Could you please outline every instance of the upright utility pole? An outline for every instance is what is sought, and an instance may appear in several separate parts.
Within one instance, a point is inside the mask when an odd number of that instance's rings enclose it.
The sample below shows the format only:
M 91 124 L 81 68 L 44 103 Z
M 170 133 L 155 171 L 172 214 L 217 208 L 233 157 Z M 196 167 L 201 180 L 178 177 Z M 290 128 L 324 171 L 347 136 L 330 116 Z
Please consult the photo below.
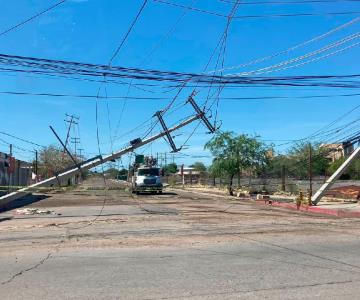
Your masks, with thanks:
M 180 171 L 182 178 L 182 185 L 184 188 L 185 184 L 185 179 L 184 168 L 184 164 L 182 164 L 181 167 Z
M 312 193 L 312 176 L 313 178 L 312 171 L 312 163 L 313 165 L 312 156 L 312 146 L 310 142 L 309 144 L 309 148 L 308 169 L 309 187 L 309 205 L 313 204 L 312 203 L 311 201 Z
M 77 155 L 77 145 L 80 144 L 80 139 L 75 137 L 72 137 L 71 139 L 71 143 L 74 144 L 74 153 L 76 157 Z
M 38 152 L 39 151 L 35 150 L 35 168 L 34 172 L 37 178 L 38 174 Z
M 79 153 L 79 159 L 82 160 L 83 160 L 82 153 L 84 149 L 82 148 L 80 148 L 78 149 Z
M 282 165 L 281 170 L 281 189 L 284 193 L 286 189 L 285 174 L 285 167 L 286 166 Z
M 10 162 L 10 164 L 14 163 L 13 162 L 12 160 L 13 152 L 13 146 L 11 143 L 9 146 Z M 13 178 L 12 173 L 11 171 L 9 174 L 9 186 L 12 185 Z M 13 167 L 10 165 L 10 169 L 11 168 Z
M 66 114 L 66 119 L 64 121 L 67 123 L 69 123 L 66 137 L 65 142 L 65 146 L 66 148 L 69 140 L 70 135 L 70 131 L 72 127 L 73 123 L 75 125 L 77 125 L 79 120 L 79 117 L 76 116 L 72 114 L 73 115 L 70 115 Z M 65 148 L 64 151 L 65 153 Z

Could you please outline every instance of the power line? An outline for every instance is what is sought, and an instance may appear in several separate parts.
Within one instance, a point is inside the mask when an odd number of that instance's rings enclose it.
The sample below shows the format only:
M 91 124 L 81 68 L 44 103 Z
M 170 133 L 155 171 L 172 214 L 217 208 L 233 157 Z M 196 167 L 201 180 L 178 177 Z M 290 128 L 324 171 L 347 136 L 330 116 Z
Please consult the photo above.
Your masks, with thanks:
M 194 7 L 184 5 L 176 3 L 170 2 L 163 0 L 152 0 L 153 2 L 157 2 L 163 4 L 170 5 L 175 7 L 179 7 L 180 8 L 185 9 L 202 13 L 216 16 L 221 17 L 227 17 L 226 15 L 215 12 L 205 10 Z
M 356 42 L 348 46 L 341 48 L 337 50 L 321 56 L 313 58 L 309 60 L 306 60 L 302 62 L 298 63 L 294 65 L 290 65 L 285 67 L 283 67 L 269 71 L 263 72 L 265 73 L 274 72 L 280 71 L 301 66 L 314 62 L 324 59 L 337 54 L 355 47 L 360 45 L 360 42 Z M 260 73 L 260 74 L 264 74 L 262 73 Z
M 240 0 L 237 0 L 233 5 L 232 9 L 228 15 L 227 20 L 223 34 L 220 38 L 218 45 L 220 44 L 219 52 L 215 67 L 216 68 L 218 68 L 219 61 L 221 64 L 221 68 L 224 68 L 226 50 L 228 34 L 229 28 L 234 16 L 238 9 L 240 4 Z M 181 149 L 191 138 L 196 132 L 201 123 L 201 119 L 187 138 L 180 148 Z M 215 78 L 215 76 L 213 76 L 213 80 L 211 81 L 210 86 L 208 92 L 207 98 L 204 105 L 204 110 L 209 99 L 210 91 L 212 88 L 213 83 Z M 217 100 L 219 104 L 219 98 L 220 94 L 223 89 L 224 85 L 222 87 L 221 85 L 218 87 Z M 216 113 L 214 125 L 214 129 L 216 127 L 217 115 L 218 111 L 216 108 Z M 206 70 L 208 66 L 212 57 L 212 55 L 206 67 Z M 190 97 L 196 92 L 195 89 Z M 217 48 L 216 46 L 215 51 Z M 219 74 L 222 75 L 222 73 Z
M 120 44 L 114 53 L 109 62 L 109 67 L 112 63 L 112 62 L 115 58 L 121 49 L 128 37 L 138 20 L 144 9 L 146 5 L 148 0 L 144 0 L 144 1 L 138 12 L 135 17 L 122 40 Z M 129 85 L 128 84 L 128 89 L 127 94 L 124 102 L 123 105 L 119 118 L 119 120 L 116 127 L 115 136 L 116 137 L 118 133 L 118 129 L 120 125 L 124 111 L 125 111 L 126 102 L 128 98 L 127 97 L 129 95 L 130 87 L 131 89 L 133 79 L 131 79 L 131 81 Z M 108 105 L 107 103 L 108 121 L 110 131 L 110 135 L 111 149 L 113 144 L 111 133 L 110 124 L 109 112 Z M 107 93 L 106 96 L 108 96 Z
M 186 15 L 188 11 L 184 9 L 184 11 L 176 21 L 174 25 L 169 29 L 165 35 L 150 51 L 140 64 L 141 66 L 145 65 L 147 60 L 148 60 L 153 56 L 155 52 L 166 39 L 168 39 L 175 30 L 176 27 L 185 16 Z M 115 131 L 115 136 L 117 136 L 123 116 L 127 102 L 128 98 L 131 88 L 133 85 L 133 80 L 135 79 L 131 79 L 130 83 L 129 83 L 127 91 L 125 100 L 122 107 Z M 199 0 L 192 0 L 194 1 L 190 4 L 193 4 Z
M 249 15 L 239 16 L 233 17 L 236 19 L 253 19 L 270 18 L 297 17 L 301 17 L 322 16 L 330 16 L 351 15 L 356 15 L 360 14 L 360 11 L 347 11 L 343 12 L 333 12 L 313 13 L 298 13 L 278 14 L 258 15 Z
M 243 67 L 259 63 L 269 60 L 281 55 L 286 54 L 297 49 L 305 46 L 314 42 L 316 42 L 323 39 L 328 36 L 346 28 L 355 24 L 359 22 L 360 21 L 360 17 L 356 17 L 350 21 L 340 25 L 324 33 L 302 42 L 284 50 L 277 52 L 273 54 L 249 61 L 249 62 L 234 66 L 230 67 L 227 67 L 220 70 L 215 70 L 208 73 L 212 73 L 218 71 L 222 71 L 240 68 Z
M 339 12 L 331 12 L 309 13 L 286 13 L 276 14 L 254 15 L 248 15 L 234 16 L 233 19 L 249 19 L 272 18 L 295 17 L 301 17 L 320 16 L 343 15 L 351 15 L 360 14 L 360 11 L 343 11 Z M 163 0 L 151 0 L 157 2 L 163 4 L 190 10 L 196 12 L 219 17 L 227 18 L 227 16 L 221 13 L 216 12 L 188 6 L 181 4 L 167 1 Z
M 155 97 L 127 96 L 100 96 L 92 95 L 70 94 L 48 93 L 19 92 L 15 91 L 0 91 L 0 94 L 4 94 L 16 96 L 38 96 L 42 97 L 67 98 L 73 98 L 96 99 L 126 99 L 135 101 L 139 100 L 152 101 L 168 100 L 168 97 Z M 221 100 L 237 101 L 252 100 L 262 100 L 301 99 L 331 98 L 340 97 L 355 97 L 360 96 L 360 93 L 348 93 L 346 94 L 332 94 L 326 95 L 322 94 L 318 95 L 288 96 L 265 96 L 243 97 L 220 97 Z M 180 107 L 184 106 L 184 102 L 178 105 Z M 42 147 L 44 146 L 38 145 Z
M 169 71 L 163 71 L 147 69 L 116 67 L 112 67 L 100 65 L 66 61 L 52 60 L 47 59 L 0 54 L 0 64 L 14 66 L 14 69 L 8 68 L 4 70 L 9 71 L 27 73 L 61 75 L 67 76 L 73 74 L 84 76 L 96 77 L 131 78 L 142 80 L 164 82 L 174 82 L 179 83 L 183 86 L 189 82 L 194 82 L 197 84 L 207 84 L 212 83 L 222 85 L 226 84 L 253 85 L 312 86 L 341 87 L 359 87 L 357 81 L 345 81 L 345 79 L 356 79 L 360 76 L 359 74 L 341 75 L 320 75 L 300 76 L 270 77 L 228 76 L 207 75 L 192 73 L 188 73 Z M 343 51 L 343 48 L 338 51 Z
M 284 66 L 301 61 L 327 51 L 333 48 L 335 48 L 360 37 L 360 32 L 356 33 L 352 34 L 345 37 L 332 43 L 328 44 L 325 46 L 321 48 L 305 54 L 288 60 L 283 61 L 279 63 L 266 67 L 255 70 L 240 73 L 232 74 L 229 75 L 244 75 L 257 74 L 255 75 L 272 72 L 275 68 L 275 71 L 284 69 Z M 334 55 L 338 52 L 333 52 Z
M 8 145 L 12 145 L 12 147 L 21 151 L 26 152 L 31 152 L 35 153 L 35 151 L 33 150 L 23 148 L 13 144 L 13 143 L 8 142 L 5 140 L 1 138 L 0 137 L 0 141 Z
M 29 144 L 33 144 L 32 145 L 40 147 L 45 148 L 45 146 L 39 144 L 26 139 L 21 138 L 11 134 L 1 131 L 0 130 L 0 134 L 5 135 L 10 137 L 21 141 Z
M 360 105 L 356 105 L 351 109 L 337 118 L 333 121 L 331 122 L 327 125 L 314 132 L 313 134 L 308 137 L 309 138 L 313 137 L 320 133 L 324 131 L 324 129 L 329 128 L 330 128 L 337 123 L 342 120 L 356 110 L 360 108 Z
M 345 2 L 354 3 L 360 2 L 360 0 L 305 0 L 301 1 L 258 1 L 250 2 L 242 1 L 241 4 L 244 5 L 291 5 L 296 4 L 294 5 L 303 4 L 316 3 L 320 4 L 337 3 L 341 3 Z M 217 0 L 220 2 L 232 4 L 236 2 L 229 0 Z
M 126 41 L 129 35 L 139 18 L 146 5 L 148 1 L 149 0 L 144 0 L 144 1 L 138 12 L 136 16 L 132 22 L 121 42 L 110 59 L 108 65 L 110 66 L 118 54 L 122 47 Z
M 219 59 L 221 54 L 222 55 L 221 66 L 222 70 L 224 68 L 226 49 L 227 45 L 227 40 L 229 28 L 232 21 L 236 12 L 239 9 L 240 1 L 238 0 L 234 3 L 233 9 L 229 15 L 228 14 L 227 22 L 225 30 L 225 35 L 224 35 L 222 47 L 223 47 L 222 52 L 220 49 L 219 55 Z M 217 125 L 218 108 L 220 99 L 219 98 L 222 91 L 225 85 L 219 85 L 218 90 L 214 101 L 216 101 L 216 106 L 214 122 L 214 127 L 218 126 Z M 207 99 L 204 105 L 204 110 L 209 99 L 210 87 L 208 94 Z M 195 134 L 197 128 L 196 126 L 192 134 Z M 221 77 L 223 75 L 222 71 L 220 73 Z M 191 138 L 191 134 L 187 140 L 187 141 Z M 217 64 L 216 67 L 217 69 Z
M 136 17 L 122 40 L 120 44 L 115 51 L 108 64 L 108 67 L 110 67 L 113 61 L 121 49 L 136 22 L 147 2 L 147 0 L 145 0 Z M 104 184 L 105 189 L 104 190 L 104 197 L 101 209 L 94 219 L 86 225 L 81 227 L 75 229 L 91 226 L 93 222 L 95 222 L 102 214 L 106 204 L 107 200 L 107 183 L 105 175 L 104 165 L 101 163 L 102 176 Z M 96 136 L 97 143 L 98 153 L 101 156 L 100 138 L 99 133 L 99 116 L 98 103 L 99 95 L 101 87 L 100 86 L 97 93 L 97 97 L 95 109 Z M 113 140 L 111 134 L 111 127 L 110 123 L 109 108 L 107 104 L 107 112 L 110 135 L 111 149 L 113 144 Z M 104 79 L 102 83 L 106 83 L 106 74 L 102 74 Z M 105 85 L 106 98 L 107 98 L 106 86 Z
M 138 12 L 136 16 L 132 22 L 123 38 L 113 54 L 108 63 L 109 68 L 111 66 L 113 61 L 116 57 L 125 43 L 128 37 L 138 20 L 148 0 L 144 0 L 144 1 Z M 113 148 L 112 150 L 113 145 L 111 128 L 111 124 L 109 110 L 108 101 L 107 103 L 107 114 L 109 131 L 109 135 L 111 146 L 111 152 L 113 152 Z M 107 97 L 107 93 L 106 86 L 107 82 L 106 78 L 106 74 L 103 74 L 105 87 L 106 99 Z M 97 95 L 98 97 L 101 88 L 99 88 Z
M 0 36 L 2 36 L 18 28 L 40 16 L 48 12 L 57 7 L 65 2 L 66 2 L 66 0 L 62 0 L 42 11 L 41 11 L 19 23 L 1 32 L 0 31 Z
M 313 139 L 316 137 L 318 137 L 325 132 L 325 133 L 330 131 L 324 131 L 328 128 L 330 128 L 337 123 L 349 115 L 356 110 L 360 108 L 360 105 L 356 105 L 355 107 L 343 114 L 339 117 L 337 118 L 333 121 L 317 130 L 308 136 L 300 139 L 294 140 L 296 142 L 305 142 Z M 287 142 L 285 143 L 283 143 L 276 146 L 279 146 L 277 147 L 286 145 L 291 144 L 291 142 Z M 349 125 L 354 123 L 354 121 L 349 124 L 348 123 L 345 127 L 349 126 Z M 337 133 L 336 129 L 335 131 L 334 129 L 333 132 Z M 356 119 L 355 122 L 356 122 L 360 119 Z

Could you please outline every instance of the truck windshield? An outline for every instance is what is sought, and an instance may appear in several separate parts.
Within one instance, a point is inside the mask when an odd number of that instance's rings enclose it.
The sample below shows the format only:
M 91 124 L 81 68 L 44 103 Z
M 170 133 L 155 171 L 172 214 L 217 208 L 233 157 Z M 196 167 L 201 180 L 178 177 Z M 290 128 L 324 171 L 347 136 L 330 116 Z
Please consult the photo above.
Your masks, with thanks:
M 139 169 L 138 171 L 138 175 L 141 176 L 159 176 L 159 169 L 157 168 L 148 168 L 144 169 Z

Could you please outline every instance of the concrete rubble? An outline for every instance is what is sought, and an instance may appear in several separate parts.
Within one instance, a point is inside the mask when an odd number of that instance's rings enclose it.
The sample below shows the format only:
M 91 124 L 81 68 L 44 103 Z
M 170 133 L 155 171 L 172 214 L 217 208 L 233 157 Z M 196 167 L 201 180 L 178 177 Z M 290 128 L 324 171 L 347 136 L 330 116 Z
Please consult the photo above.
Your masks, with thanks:
M 51 214 L 55 215 L 56 214 L 55 212 L 51 210 L 47 210 L 35 208 L 26 208 L 22 209 L 17 209 L 15 212 L 15 214 L 20 215 L 38 215 L 36 214 L 42 215 L 46 215 Z

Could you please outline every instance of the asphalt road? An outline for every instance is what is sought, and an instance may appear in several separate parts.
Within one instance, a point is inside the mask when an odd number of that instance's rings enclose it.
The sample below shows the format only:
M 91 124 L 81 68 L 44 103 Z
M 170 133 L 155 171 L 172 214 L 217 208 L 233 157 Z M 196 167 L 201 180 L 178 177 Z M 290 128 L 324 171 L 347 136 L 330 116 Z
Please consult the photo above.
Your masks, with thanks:
M 30 206 L 55 211 L 50 215 L 17 215 L 15 210 L 0 214 L 0 299 L 315 299 L 360 299 L 360 276 L 359 241 L 360 232 L 359 219 L 342 219 L 311 215 L 256 205 L 250 202 L 227 197 L 186 191 L 176 191 L 160 196 L 132 196 L 121 190 L 108 191 L 104 199 L 104 191 L 83 191 L 77 190 L 62 194 L 55 194 Z

